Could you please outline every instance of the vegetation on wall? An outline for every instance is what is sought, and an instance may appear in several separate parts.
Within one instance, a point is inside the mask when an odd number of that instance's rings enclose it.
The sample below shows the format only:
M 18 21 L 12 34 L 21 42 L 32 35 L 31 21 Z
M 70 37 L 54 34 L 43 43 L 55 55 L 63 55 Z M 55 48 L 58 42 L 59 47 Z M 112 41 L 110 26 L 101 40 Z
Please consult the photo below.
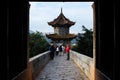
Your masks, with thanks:
M 82 31 L 83 29 L 84 33 L 78 33 L 78 37 L 76 38 L 77 44 L 76 45 L 72 47 L 72 50 L 76 51 L 82 54 L 86 55 L 90 57 L 93 57 L 93 32 L 91 28 L 90 30 L 83 26 L 82 27 Z
M 49 45 L 50 44 L 46 41 L 45 36 L 44 37 L 42 32 L 40 32 L 36 31 L 36 33 L 34 32 L 30 33 L 29 36 L 29 57 L 32 57 L 38 54 L 40 54 L 48 50 Z

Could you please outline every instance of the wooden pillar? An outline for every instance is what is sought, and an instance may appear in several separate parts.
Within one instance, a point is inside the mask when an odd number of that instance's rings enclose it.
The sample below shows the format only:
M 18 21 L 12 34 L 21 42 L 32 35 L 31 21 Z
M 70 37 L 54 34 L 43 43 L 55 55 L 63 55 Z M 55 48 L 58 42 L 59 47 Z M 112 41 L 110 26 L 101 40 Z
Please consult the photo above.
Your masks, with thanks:
M 10 1 L 14 4 L 8 3 L 8 12 L 6 13 L 10 13 L 6 16 L 8 17 L 7 24 L 7 41 L 8 39 L 7 43 L 7 47 L 8 59 L 8 74 L 9 72 L 8 77 L 9 75 L 8 79 L 11 80 L 13 79 L 18 80 L 27 80 L 26 77 L 27 62 L 28 60 L 27 61 L 28 52 L 27 47 L 28 49 L 28 26 L 29 28 L 28 24 L 29 20 L 28 22 L 28 4 L 27 6 L 28 1 L 26 0 L 19 0 L 15 1 Z
M 95 71 L 96 65 L 95 67 L 96 63 L 96 25 L 95 12 L 95 3 L 92 4 L 93 12 L 93 67 L 92 71 L 93 69 L 92 80 L 95 80 Z
M 113 69 L 113 63 L 114 65 L 113 61 L 114 61 L 113 59 L 115 47 L 114 49 L 114 32 L 115 34 L 114 27 L 114 7 L 113 0 L 109 1 L 109 3 L 106 1 L 102 0 L 98 0 L 97 2 L 96 0 L 96 3 L 95 7 L 97 7 L 96 12 L 96 35 L 97 33 L 96 44 L 97 42 L 96 47 L 97 50 L 96 53 L 97 51 L 96 56 L 96 67 L 101 73 L 102 76 L 104 73 L 105 78 L 108 78 L 106 79 L 105 80 L 110 80 L 108 79 L 114 80 L 113 77 L 114 72 Z M 96 79 L 99 80 L 103 80 L 105 79 Z M 106 3 L 108 3 L 107 5 L 106 7 Z
M 32 77 L 32 66 L 30 62 L 29 61 L 29 52 L 30 48 L 29 47 L 29 42 L 28 44 L 29 40 L 28 35 L 27 37 L 27 69 L 26 76 L 27 80 L 33 80 Z M 30 5 L 28 1 L 27 10 L 27 23 L 28 27 L 27 25 L 28 29 L 27 27 L 27 34 L 28 32 L 27 36 L 29 33 L 29 17 Z

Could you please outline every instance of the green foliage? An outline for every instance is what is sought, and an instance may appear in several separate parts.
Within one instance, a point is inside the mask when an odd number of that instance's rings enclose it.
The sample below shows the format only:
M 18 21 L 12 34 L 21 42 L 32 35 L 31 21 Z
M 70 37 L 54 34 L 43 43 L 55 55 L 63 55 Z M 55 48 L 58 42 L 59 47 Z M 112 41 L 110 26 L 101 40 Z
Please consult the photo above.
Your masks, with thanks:
M 49 45 L 47 41 L 45 39 L 42 33 L 37 31 L 36 33 L 30 33 L 29 36 L 29 57 L 32 57 L 36 55 L 44 52 L 48 50 Z
M 78 33 L 78 37 L 76 39 L 77 41 L 77 45 L 73 46 L 72 49 L 73 50 L 85 55 L 92 57 L 93 57 L 93 33 L 92 29 L 88 30 L 86 27 L 82 26 L 83 29 L 82 30 L 86 32 L 84 33 Z

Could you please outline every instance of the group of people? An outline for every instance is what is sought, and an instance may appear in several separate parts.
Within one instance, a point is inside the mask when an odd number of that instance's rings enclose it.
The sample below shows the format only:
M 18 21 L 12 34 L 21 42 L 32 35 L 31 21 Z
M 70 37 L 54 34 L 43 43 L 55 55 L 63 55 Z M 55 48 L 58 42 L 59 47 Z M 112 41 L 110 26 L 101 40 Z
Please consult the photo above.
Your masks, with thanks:
M 67 56 L 67 60 L 71 59 L 70 58 L 70 45 L 68 44 L 64 47 L 63 45 L 57 46 L 55 48 L 54 44 L 51 44 L 50 49 L 49 47 L 50 53 L 50 57 L 53 61 L 55 54 L 58 56 L 58 55 L 61 56 L 65 54 L 66 52 Z
M 65 47 L 62 45 L 56 47 L 56 52 L 55 52 L 57 56 L 59 55 L 61 55 L 59 56 L 64 55 L 65 51 Z

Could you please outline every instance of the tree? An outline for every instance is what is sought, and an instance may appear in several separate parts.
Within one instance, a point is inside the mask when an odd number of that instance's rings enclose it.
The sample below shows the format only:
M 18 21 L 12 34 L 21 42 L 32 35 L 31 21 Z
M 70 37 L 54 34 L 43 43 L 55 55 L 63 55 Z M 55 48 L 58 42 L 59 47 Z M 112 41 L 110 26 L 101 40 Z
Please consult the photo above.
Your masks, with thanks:
M 90 30 L 83 26 L 82 25 L 82 30 L 86 32 L 82 33 L 78 33 L 78 37 L 76 38 L 77 42 L 77 45 L 72 48 L 74 50 L 80 53 L 88 56 L 93 57 L 93 32 L 91 28 Z
M 38 54 L 40 54 L 48 50 L 49 44 L 45 39 L 42 33 L 37 31 L 36 32 L 35 34 L 34 32 L 29 34 L 29 54 L 30 52 L 29 56 L 32 57 Z

